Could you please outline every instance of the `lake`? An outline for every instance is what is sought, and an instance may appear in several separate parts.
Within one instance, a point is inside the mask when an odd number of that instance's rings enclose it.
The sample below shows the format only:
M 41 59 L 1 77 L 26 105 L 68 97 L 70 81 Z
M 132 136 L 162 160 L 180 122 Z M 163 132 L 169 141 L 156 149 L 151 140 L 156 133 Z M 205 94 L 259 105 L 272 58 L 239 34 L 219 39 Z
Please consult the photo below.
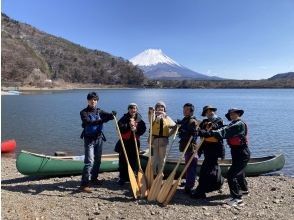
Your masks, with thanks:
M 238 107 L 245 110 L 243 118 L 249 126 L 250 149 L 253 157 L 284 153 L 286 157 L 286 164 L 282 172 L 288 175 L 294 176 L 294 142 L 293 137 L 294 115 L 294 89 L 97 89 L 100 99 L 98 104 L 100 108 L 106 111 L 116 110 L 118 113 L 117 117 L 121 117 L 127 110 L 128 103 L 136 102 L 148 128 L 147 112 L 149 106 L 154 106 L 158 100 L 163 100 L 167 106 L 167 111 L 173 120 L 182 118 L 182 106 L 187 102 L 193 103 L 196 107 L 195 115 L 198 119 L 202 119 L 201 114 L 203 105 L 211 104 L 218 108 L 217 114 L 224 119 L 225 123 L 229 123 L 224 116 L 228 109 L 232 107 Z M 23 149 L 34 152 L 54 155 L 54 151 L 65 151 L 71 154 L 78 155 L 83 154 L 83 141 L 79 138 L 82 130 L 79 113 L 87 104 L 86 96 L 89 90 L 71 90 L 69 91 L 41 92 L 12 96 L 1 96 L 1 140 L 15 139 L 17 143 L 17 152 Z M 111 121 L 104 125 L 104 130 L 107 140 L 104 144 L 103 153 L 112 153 L 117 140 L 118 140 L 113 121 Z M 142 139 L 143 148 L 147 147 L 147 132 Z M 178 146 L 174 143 L 173 154 L 177 153 Z M 226 148 L 227 157 L 230 157 L 230 150 Z

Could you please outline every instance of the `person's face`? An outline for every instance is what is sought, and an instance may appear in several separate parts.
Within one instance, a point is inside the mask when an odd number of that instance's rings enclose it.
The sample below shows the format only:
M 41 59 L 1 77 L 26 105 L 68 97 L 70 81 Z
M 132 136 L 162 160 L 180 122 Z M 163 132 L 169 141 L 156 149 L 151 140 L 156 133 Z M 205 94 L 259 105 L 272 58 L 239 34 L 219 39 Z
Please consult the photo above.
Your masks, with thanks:
M 164 106 L 160 105 L 159 104 L 156 108 L 156 111 L 164 111 Z
M 231 112 L 230 115 L 231 120 L 234 121 L 238 119 L 240 118 L 238 117 L 240 117 L 238 113 L 234 112 Z
M 136 115 L 137 111 L 137 107 L 135 106 L 130 106 L 128 110 L 129 114 L 133 117 Z
M 209 117 L 213 117 L 214 116 L 214 112 L 210 109 L 209 108 L 206 112 L 206 116 Z
M 88 105 L 93 108 L 96 107 L 96 106 L 98 102 L 99 101 L 95 98 L 91 98 L 93 99 L 88 100 Z
M 191 108 L 189 106 L 185 106 L 183 109 L 183 114 L 185 117 L 190 116 L 194 113 L 191 112 Z

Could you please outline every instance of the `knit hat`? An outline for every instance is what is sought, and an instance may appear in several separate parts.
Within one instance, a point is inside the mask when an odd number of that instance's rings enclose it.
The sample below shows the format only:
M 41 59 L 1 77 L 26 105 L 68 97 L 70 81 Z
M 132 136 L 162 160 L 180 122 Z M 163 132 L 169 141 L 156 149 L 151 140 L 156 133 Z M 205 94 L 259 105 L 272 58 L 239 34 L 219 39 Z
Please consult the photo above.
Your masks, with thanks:
M 230 121 L 231 121 L 230 114 L 230 113 L 235 112 L 238 114 L 239 114 L 240 118 L 243 114 L 244 112 L 244 110 L 236 108 L 232 108 L 230 109 L 229 109 L 227 113 L 226 112 L 225 117 Z
M 214 107 L 210 105 L 206 105 L 208 106 L 204 106 L 203 109 L 201 116 L 202 115 L 204 117 L 206 113 L 207 110 L 210 109 L 214 112 L 217 111 L 217 108 Z
M 90 92 L 89 94 L 88 92 L 87 99 L 88 100 L 92 100 L 90 99 L 96 98 L 98 101 L 99 97 L 98 94 L 95 92 Z
M 138 105 L 135 103 L 131 103 L 128 105 L 128 109 L 135 106 L 137 109 L 138 111 Z
M 166 111 L 166 104 L 162 101 L 158 101 L 155 106 L 155 111 L 158 106 L 163 106 L 164 107 L 164 111 Z

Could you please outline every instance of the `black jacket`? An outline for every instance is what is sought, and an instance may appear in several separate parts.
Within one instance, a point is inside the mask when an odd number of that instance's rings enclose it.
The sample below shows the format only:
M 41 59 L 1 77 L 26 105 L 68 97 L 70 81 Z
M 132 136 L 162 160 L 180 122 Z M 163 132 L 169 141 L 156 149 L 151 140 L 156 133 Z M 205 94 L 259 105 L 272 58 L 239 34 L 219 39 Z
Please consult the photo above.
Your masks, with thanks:
M 131 127 L 130 127 L 129 123 L 131 118 L 132 118 L 130 114 L 128 113 L 127 113 L 118 121 L 118 125 L 121 133 L 123 135 L 124 133 L 131 132 Z M 137 113 L 135 119 L 136 123 L 137 121 L 137 126 L 136 133 L 135 131 L 136 136 L 140 136 L 144 134 L 146 130 L 146 126 L 144 121 L 142 119 L 141 115 Z M 135 145 L 133 134 L 131 133 L 131 138 L 128 140 L 124 140 L 125 148 L 132 147 L 127 145 Z M 120 153 L 121 149 L 121 143 L 119 139 L 115 147 L 115 151 Z M 140 142 L 139 140 L 137 141 L 138 147 L 140 147 Z

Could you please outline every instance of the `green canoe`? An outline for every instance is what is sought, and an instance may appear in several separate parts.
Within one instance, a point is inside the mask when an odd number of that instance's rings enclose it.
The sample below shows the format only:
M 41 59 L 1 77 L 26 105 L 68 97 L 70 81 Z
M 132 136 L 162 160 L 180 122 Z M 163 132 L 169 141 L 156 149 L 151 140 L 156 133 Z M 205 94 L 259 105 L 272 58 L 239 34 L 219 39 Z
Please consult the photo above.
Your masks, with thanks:
M 251 158 L 245 169 L 246 176 L 256 176 L 273 172 L 280 170 L 284 167 L 285 162 L 285 158 L 283 154 L 278 154 L 280 155 L 276 155 L 256 158 Z M 177 159 L 169 159 L 168 157 L 165 167 L 164 172 L 165 176 L 167 176 L 171 173 L 177 162 Z M 220 160 L 219 162 L 223 176 L 226 176 L 227 172 L 231 165 L 231 159 L 227 159 L 223 160 Z M 140 155 L 143 169 L 145 169 L 146 166 L 148 161 L 148 154 L 146 153 L 142 155 Z M 184 167 L 185 165 L 183 160 L 177 171 L 177 175 L 178 177 Z M 199 160 L 198 163 L 197 169 L 197 173 L 199 174 L 201 166 L 203 160 Z
M 21 173 L 25 175 L 44 176 L 55 176 L 76 175 L 81 174 L 84 166 L 83 160 L 83 156 L 67 156 L 63 157 L 49 156 L 38 154 L 33 153 L 25 151 L 21 151 L 17 158 L 16 163 L 17 170 Z M 103 155 L 101 161 L 100 172 L 110 172 L 118 170 L 118 154 L 109 154 L 107 155 Z
M 16 166 L 19 172 L 25 175 L 54 176 L 77 175 L 82 173 L 83 167 L 84 165 L 82 156 L 67 156 L 63 157 L 49 156 L 38 154 L 33 153 L 25 151 L 21 151 L 17 158 L 16 162 Z M 280 170 L 282 169 L 285 163 L 285 159 L 283 154 L 279 154 L 281 155 L 277 155 L 250 159 L 250 160 L 245 170 L 247 176 L 256 176 Z M 100 172 L 111 172 L 118 171 L 118 154 L 108 154 L 102 156 L 101 164 L 100 168 Z M 169 175 L 173 169 L 176 163 L 177 159 L 168 159 L 164 170 L 165 176 Z M 222 173 L 225 176 L 231 164 L 230 158 L 225 160 L 220 160 L 219 163 L 221 167 Z M 148 152 L 143 152 L 140 156 L 143 169 L 145 170 L 147 164 L 148 158 Z M 182 162 L 179 167 L 177 171 L 177 177 L 184 167 L 184 162 Z M 202 160 L 198 161 L 197 171 L 199 175 L 199 173 L 202 162 Z

